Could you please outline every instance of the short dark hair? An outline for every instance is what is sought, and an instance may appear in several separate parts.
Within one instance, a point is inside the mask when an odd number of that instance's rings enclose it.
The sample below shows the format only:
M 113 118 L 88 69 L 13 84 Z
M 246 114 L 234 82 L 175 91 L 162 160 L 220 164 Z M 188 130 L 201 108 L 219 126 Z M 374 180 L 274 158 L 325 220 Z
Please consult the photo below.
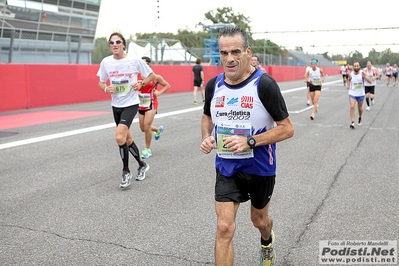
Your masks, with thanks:
M 151 63 L 151 59 L 149 57 L 145 56 L 143 56 L 142 59 L 146 61 L 146 63 L 150 64 Z
M 246 32 L 242 29 L 238 27 L 234 26 L 230 26 L 225 28 L 224 28 L 219 31 L 219 40 L 220 38 L 220 37 L 224 37 L 228 36 L 233 37 L 237 35 L 241 35 L 243 39 L 243 45 L 244 49 L 248 48 L 250 46 L 248 36 Z
M 202 60 L 199 58 L 196 59 L 196 64 L 201 64 Z

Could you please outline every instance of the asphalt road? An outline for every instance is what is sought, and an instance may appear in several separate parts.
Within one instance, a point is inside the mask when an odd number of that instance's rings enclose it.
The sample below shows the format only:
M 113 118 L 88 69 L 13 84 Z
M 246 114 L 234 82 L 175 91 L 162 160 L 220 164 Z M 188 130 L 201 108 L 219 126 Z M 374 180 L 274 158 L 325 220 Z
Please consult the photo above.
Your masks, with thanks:
M 182 93 L 169 93 L 160 97 L 160 107 L 154 123 L 166 127 L 160 139 L 152 143 L 153 157 L 146 160 L 151 167 L 144 181 L 133 181 L 130 189 L 122 191 L 119 187 L 122 164 L 114 138 L 114 125 L 109 101 L 8 112 L 0 114 L 0 126 L 10 117 L 17 119 L 23 115 L 58 112 L 59 121 L 42 123 L 32 120 L 33 125 L 9 128 L 0 130 L 0 265 L 164 265 L 183 266 L 215 265 L 213 252 L 216 224 L 213 196 L 214 178 L 214 153 L 207 155 L 200 153 L 201 132 L 200 128 L 202 109 L 192 104 L 192 92 Z M 370 111 L 364 111 L 363 125 L 350 129 L 349 106 L 347 92 L 342 83 L 341 76 L 328 77 L 322 91 L 319 112 L 313 122 L 309 117 L 311 112 L 307 106 L 303 80 L 279 83 L 295 126 L 295 137 L 278 144 L 278 173 L 270 213 L 274 220 L 278 265 L 306 266 L 319 264 L 319 240 L 399 240 L 399 137 L 399 87 L 386 86 L 383 82 L 377 84 L 375 104 Z M 237 217 L 237 231 L 234 239 L 235 251 L 235 266 L 258 266 L 259 234 L 249 220 L 249 203 L 241 204 Z M 145 145 L 136 120 L 131 129 L 140 149 Z M 71 119 L 66 114 L 77 111 L 81 113 L 104 112 L 97 115 Z M 132 157 L 130 163 L 131 169 L 137 168 L 137 164 Z

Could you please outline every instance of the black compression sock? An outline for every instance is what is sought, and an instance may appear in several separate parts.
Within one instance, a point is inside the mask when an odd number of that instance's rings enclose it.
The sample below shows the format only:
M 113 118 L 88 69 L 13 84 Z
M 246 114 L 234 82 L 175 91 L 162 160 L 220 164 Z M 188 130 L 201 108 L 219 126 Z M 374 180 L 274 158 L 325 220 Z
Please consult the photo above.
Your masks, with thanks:
M 129 169 L 128 162 L 129 164 L 129 150 L 127 144 L 128 143 L 122 144 L 124 145 L 119 146 L 120 155 L 123 162 L 123 170 L 129 172 L 130 172 Z
M 145 165 L 145 164 L 140 155 L 138 148 L 135 143 L 134 140 L 130 146 L 129 145 L 129 150 L 130 152 L 139 164 L 141 166 Z
M 369 105 L 369 98 L 366 98 L 366 101 L 368 107 Z

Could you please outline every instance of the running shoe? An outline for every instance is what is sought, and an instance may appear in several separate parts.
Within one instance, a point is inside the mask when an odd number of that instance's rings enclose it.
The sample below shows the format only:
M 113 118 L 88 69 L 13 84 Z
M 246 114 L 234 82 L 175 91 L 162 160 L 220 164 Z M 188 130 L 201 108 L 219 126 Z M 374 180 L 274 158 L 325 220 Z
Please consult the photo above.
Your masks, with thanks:
M 151 150 L 146 148 L 142 151 L 142 153 L 141 157 L 146 159 L 147 158 L 151 157 L 152 155 Z
M 122 175 L 122 179 L 120 184 L 120 188 L 126 188 L 130 186 L 131 182 L 131 173 L 129 172 L 124 171 Z
M 194 105 L 197 105 L 198 104 L 197 101 L 194 101 Z
M 355 129 L 355 125 L 353 120 L 351 124 L 350 123 L 350 128 L 353 129 Z
M 371 108 L 368 106 L 366 109 L 366 111 L 370 111 Z
M 160 126 L 157 132 L 154 132 L 154 139 L 157 140 L 160 138 L 160 134 L 163 132 L 164 128 L 163 126 Z
M 146 162 L 144 166 L 140 166 L 138 169 L 138 173 L 136 177 L 136 180 L 140 181 L 144 180 L 146 176 L 145 176 L 147 171 L 151 168 L 150 167 Z
M 358 124 L 359 126 L 362 125 L 362 118 L 360 116 L 358 119 Z
M 273 229 L 271 232 L 272 242 L 267 246 L 262 245 L 261 247 L 260 254 L 260 266 L 272 266 L 276 265 L 276 256 L 274 248 L 275 239 L 275 235 L 273 231 Z
M 307 104 L 308 107 L 309 105 L 310 107 L 311 103 L 308 99 Z
M 314 115 L 311 115 L 310 118 L 312 120 L 314 120 Z
M 371 100 L 371 105 L 374 105 L 375 101 L 374 103 L 374 99 Z

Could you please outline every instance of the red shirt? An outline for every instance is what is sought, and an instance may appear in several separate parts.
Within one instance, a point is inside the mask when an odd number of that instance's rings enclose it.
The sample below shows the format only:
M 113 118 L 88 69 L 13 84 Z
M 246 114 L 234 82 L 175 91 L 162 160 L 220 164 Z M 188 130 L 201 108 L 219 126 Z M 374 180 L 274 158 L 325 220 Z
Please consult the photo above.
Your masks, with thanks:
M 348 75 L 352 72 L 352 68 L 350 67 L 346 67 L 346 74 Z
M 156 89 L 157 85 L 158 84 L 153 81 L 152 81 L 148 83 L 146 85 L 139 90 L 139 96 L 140 98 L 140 94 L 150 94 L 150 97 L 152 105 L 152 109 L 155 109 L 155 111 L 158 107 L 158 100 L 156 96 L 155 97 L 154 92 Z M 139 110 L 146 110 L 150 109 L 146 106 L 142 106 L 140 103 L 139 108 Z M 142 78 L 140 74 L 138 76 L 138 80 L 142 80 Z

